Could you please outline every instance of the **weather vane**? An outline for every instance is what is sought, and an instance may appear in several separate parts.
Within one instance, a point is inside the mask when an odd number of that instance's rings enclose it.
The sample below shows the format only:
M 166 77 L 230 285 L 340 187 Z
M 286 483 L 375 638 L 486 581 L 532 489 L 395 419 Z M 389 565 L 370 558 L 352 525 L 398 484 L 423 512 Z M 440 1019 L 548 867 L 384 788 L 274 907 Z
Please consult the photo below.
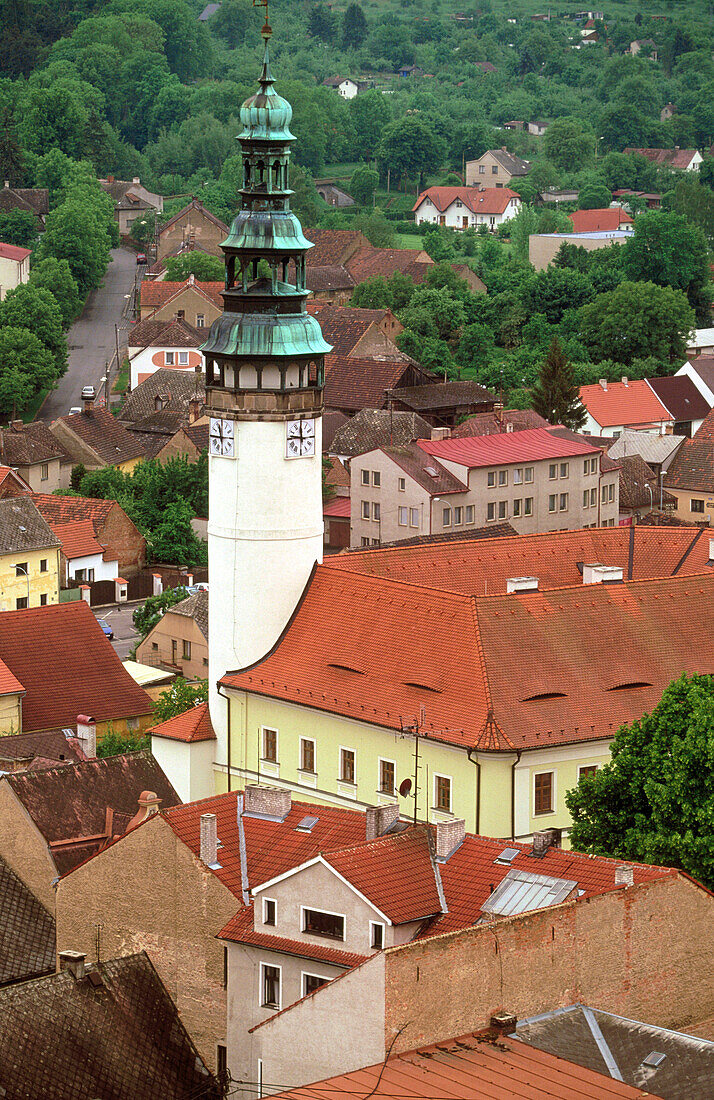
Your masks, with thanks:
M 272 34 L 272 29 L 269 23 L 268 12 L 268 0 L 252 0 L 252 7 L 257 8 L 263 7 L 265 10 L 265 21 L 261 31 L 262 37 L 267 40 Z

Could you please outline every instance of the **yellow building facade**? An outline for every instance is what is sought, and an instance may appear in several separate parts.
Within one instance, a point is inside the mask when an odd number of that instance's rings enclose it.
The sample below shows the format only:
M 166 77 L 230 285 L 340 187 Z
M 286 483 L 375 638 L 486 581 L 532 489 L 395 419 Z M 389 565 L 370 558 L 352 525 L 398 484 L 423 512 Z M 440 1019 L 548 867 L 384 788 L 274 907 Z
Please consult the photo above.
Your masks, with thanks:
M 0 555 L 0 610 L 17 610 L 27 607 L 34 608 L 58 603 L 59 597 L 60 573 L 60 550 L 57 546 L 33 550 L 22 550 L 10 553 L 6 552 Z

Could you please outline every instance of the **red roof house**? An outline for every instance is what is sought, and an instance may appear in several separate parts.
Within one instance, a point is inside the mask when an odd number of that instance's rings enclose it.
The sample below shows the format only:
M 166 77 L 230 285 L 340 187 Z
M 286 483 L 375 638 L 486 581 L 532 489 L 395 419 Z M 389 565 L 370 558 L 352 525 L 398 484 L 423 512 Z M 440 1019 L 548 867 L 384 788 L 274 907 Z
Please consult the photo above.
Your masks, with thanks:
M 588 415 L 584 431 L 597 435 L 603 434 L 612 435 L 614 430 L 626 428 L 652 429 L 656 427 L 661 433 L 664 425 L 673 424 L 673 416 L 654 391 L 645 380 L 629 380 L 625 378 L 620 382 L 609 382 L 602 380 L 598 383 L 581 387 L 579 393 L 580 400 Z
M 609 207 L 611 208 L 578 210 L 568 214 L 573 226 L 573 232 L 578 233 L 588 233 L 619 230 L 624 226 L 633 225 L 633 218 L 620 207 Z

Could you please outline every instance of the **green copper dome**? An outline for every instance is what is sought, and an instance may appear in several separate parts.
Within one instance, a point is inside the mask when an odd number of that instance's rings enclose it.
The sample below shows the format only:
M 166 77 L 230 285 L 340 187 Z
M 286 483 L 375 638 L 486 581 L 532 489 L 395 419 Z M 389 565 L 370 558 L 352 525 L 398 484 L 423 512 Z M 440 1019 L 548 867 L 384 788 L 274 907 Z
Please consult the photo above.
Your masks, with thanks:
M 240 108 L 240 118 L 243 128 L 238 140 L 281 142 L 291 142 L 295 140 L 289 128 L 292 117 L 292 106 L 274 90 L 274 79 L 270 69 L 268 43 L 266 38 L 263 67 L 260 78 L 260 91 L 247 99 Z
M 255 211 L 244 209 L 234 219 L 228 236 L 222 243 L 222 248 L 235 249 L 247 249 L 253 251 L 283 251 L 290 252 L 306 250 L 313 247 L 312 243 L 305 238 L 299 220 L 291 211 L 281 212 Z
M 209 337 L 202 349 L 206 355 L 232 356 L 281 359 L 291 357 L 323 356 L 331 351 L 331 346 L 324 341 L 319 324 L 316 319 L 307 314 L 283 314 L 279 315 L 242 313 L 238 314 L 225 313 L 212 324 Z

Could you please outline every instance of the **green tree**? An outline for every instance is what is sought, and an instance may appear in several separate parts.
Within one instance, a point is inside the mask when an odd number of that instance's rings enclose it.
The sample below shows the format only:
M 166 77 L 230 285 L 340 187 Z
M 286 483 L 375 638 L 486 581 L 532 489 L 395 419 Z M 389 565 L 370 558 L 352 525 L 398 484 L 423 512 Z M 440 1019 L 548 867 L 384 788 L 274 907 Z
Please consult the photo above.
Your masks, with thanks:
M 200 251 L 191 251 L 175 257 L 166 257 L 166 278 L 171 281 L 183 281 L 193 274 L 197 280 L 204 281 L 223 282 L 225 275 L 225 265 L 222 259 L 212 256 Z
M 578 308 L 593 297 L 593 288 L 590 280 L 584 273 L 563 267 L 554 266 L 532 276 L 524 282 L 521 293 L 526 312 L 544 315 L 550 324 L 559 324 L 567 310 Z
M 0 242 L 32 249 L 36 244 L 38 236 L 36 218 L 30 211 L 16 210 L 12 210 L 0 214 Z
M 70 478 L 70 487 L 74 492 L 79 492 L 81 482 L 87 471 L 83 463 L 79 463 L 72 467 Z
M 195 513 L 185 500 L 180 499 L 168 504 L 153 530 L 149 541 L 152 560 L 185 566 L 207 565 L 207 552 L 206 543 L 198 539 L 190 523 Z
M 595 151 L 595 136 L 591 128 L 575 117 L 560 117 L 550 124 L 543 138 L 545 154 L 549 161 L 558 168 L 571 172 L 581 170 L 593 163 Z
M 376 90 L 368 90 L 349 101 L 348 109 L 355 136 L 355 146 L 357 154 L 366 160 L 373 157 L 384 129 L 391 120 L 391 105 L 386 97 Z
M 579 391 L 574 379 L 572 364 L 568 360 L 557 337 L 553 337 L 546 357 L 540 367 L 538 379 L 532 390 L 531 404 L 533 409 L 552 424 L 562 424 L 568 428 L 577 429 L 582 427 L 586 418 L 586 412 L 579 400 Z
M 124 736 L 111 729 L 97 742 L 97 757 L 104 758 L 119 755 L 131 752 L 146 751 L 150 750 L 151 745 L 150 736 L 136 736 L 132 735 Z
M 53 356 L 55 364 L 55 377 L 65 373 L 67 366 L 67 343 L 63 328 L 63 316 L 58 302 L 50 291 L 33 283 L 20 285 L 8 292 L 4 300 L 0 305 L 0 327 L 8 326 L 27 329 L 35 335 Z
M 517 214 L 507 224 L 512 245 L 514 258 L 523 263 L 528 263 L 529 257 L 529 239 L 531 235 L 537 233 L 539 228 L 539 215 L 532 206 L 522 204 Z
M 628 364 L 632 359 L 651 355 L 663 362 L 676 363 L 684 360 L 687 340 L 695 322 L 694 313 L 682 291 L 658 286 L 651 282 L 635 282 L 624 280 L 612 291 L 601 294 L 580 309 L 580 333 L 594 361 L 609 359 L 621 364 Z
M 578 786 L 566 793 L 566 804 L 574 820 L 570 838 L 573 848 L 614 857 L 682 868 L 712 888 L 714 884 L 714 847 L 711 841 L 714 822 L 714 683 L 709 675 L 682 676 L 667 687 L 652 713 L 618 729 L 611 746 L 611 760 L 594 774 L 581 777 Z
M 578 209 L 584 210 L 589 209 L 603 209 L 609 207 L 612 200 L 612 195 L 608 188 L 603 184 L 590 183 L 581 188 L 578 195 Z
M 367 37 L 367 20 L 360 6 L 353 2 L 346 7 L 342 25 L 342 45 L 344 49 L 359 48 Z
M 138 243 L 147 247 L 151 247 L 156 237 L 157 222 L 158 220 L 155 211 L 147 211 L 141 218 L 135 219 L 131 227 L 131 237 Z
M 436 170 L 443 164 L 446 153 L 446 145 L 444 140 L 430 123 L 416 116 L 408 116 L 390 124 L 384 131 L 377 153 L 382 175 L 386 176 L 388 168 L 399 180 L 412 179 L 421 179 L 422 175 Z
M 189 594 L 185 587 L 168 588 L 159 595 L 149 597 L 144 604 L 136 608 L 133 613 L 133 623 L 138 633 L 144 638 L 158 623 L 167 609 L 187 598 Z
M 626 277 L 632 280 L 652 282 L 662 286 L 669 286 L 683 291 L 703 322 L 707 320 L 710 304 L 708 291 L 710 279 L 708 251 L 703 231 L 692 224 L 682 215 L 674 213 L 646 212 L 637 217 L 632 238 L 625 244 L 623 252 L 623 266 Z
M 83 197 L 79 197 L 65 202 L 49 214 L 38 251 L 40 258 L 51 256 L 66 260 L 81 292 L 85 294 L 99 285 L 106 271 L 112 242 L 108 223 L 86 203 Z
M 699 180 L 689 178 L 694 173 L 687 173 L 685 177 L 679 180 L 675 186 L 672 198 L 672 207 L 675 212 L 684 216 L 702 230 L 710 247 L 714 246 L 714 193 L 709 185 L 704 185 Z
M 435 337 L 445 341 L 452 341 L 457 338 L 466 320 L 466 313 L 463 302 L 456 298 L 446 289 L 432 289 L 425 286 L 416 289 L 408 306 L 400 312 L 399 318 L 404 326 L 416 334 L 428 337 Z
M 212 18 L 210 28 L 216 35 L 222 39 L 228 48 L 235 49 L 244 43 L 246 31 L 248 26 L 249 8 L 245 0 L 223 0 L 219 9 Z
M 334 40 L 336 32 L 336 19 L 330 8 L 321 3 L 318 3 L 311 6 L 310 13 L 308 19 L 308 32 L 312 37 L 322 39 L 325 43 L 330 43 Z
M 81 312 L 82 302 L 76 282 L 73 277 L 67 260 L 47 257 L 31 268 L 29 284 L 51 292 L 57 303 L 61 312 L 63 329 L 67 330 Z
M 379 175 L 375 170 L 366 165 L 360 165 L 354 172 L 351 178 L 348 190 L 357 203 L 364 205 L 371 203 L 379 182 Z
M 35 335 L 27 329 L 3 325 L 0 329 L 0 414 L 5 418 L 13 418 L 25 410 L 37 393 L 51 386 L 56 378 L 56 368 L 52 355 Z
M 182 677 L 178 677 L 167 690 L 161 693 L 153 708 L 153 717 L 156 724 L 166 721 L 181 714 L 200 703 L 207 701 L 208 697 L 208 680 L 202 680 L 192 685 Z

